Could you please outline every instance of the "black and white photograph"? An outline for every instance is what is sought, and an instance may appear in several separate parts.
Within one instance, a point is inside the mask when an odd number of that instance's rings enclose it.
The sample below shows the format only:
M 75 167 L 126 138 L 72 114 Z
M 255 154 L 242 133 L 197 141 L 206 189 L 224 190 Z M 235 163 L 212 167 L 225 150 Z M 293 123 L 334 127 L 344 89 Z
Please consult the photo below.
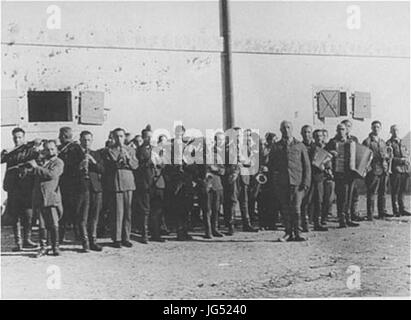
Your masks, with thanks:
M 411 179 L 410 74 L 410 1 L 250 1 L 232 0 L 193 1 L 99 1 L 1 1 L 1 223 L 0 300 L 162 300 L 155 319 L 251 317 L 250 303 L 255 300 L 311 299 L 411 299 Z M 213 300 L 206 306 L 194 304 L 199 300 Z

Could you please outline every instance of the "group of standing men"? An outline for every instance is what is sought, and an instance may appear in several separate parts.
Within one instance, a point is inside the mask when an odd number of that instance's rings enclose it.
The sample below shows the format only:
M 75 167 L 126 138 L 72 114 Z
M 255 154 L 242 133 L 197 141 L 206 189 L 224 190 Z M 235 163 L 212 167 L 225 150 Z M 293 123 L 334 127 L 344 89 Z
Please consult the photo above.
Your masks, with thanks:
M 165 213 L 174 216 L 178 240 L 189 240 L 189 217 L 196 197 L 202 212 L 206 238 L 224 236 L 219 230 L 219 212 L 222 205 L 228 235 L 234 234 L 234 217 L 238 203 L 244 232 L 258 232 L 252 223 L 256 218 L 256 205 L 260 227 L 274 230 L 281 215 L 286 234 L 279 241 L 305 241 L 300 232 L 307 232 L 311 219 L 315 231 L 327 231 L 326 225 L 333 201 L 332 196 L 335 191 L 339 227 L 355 227 L 362 218 L 358 214 L 358 177 L 347 165 L 343 171 L 336 169 L 337 145 L 359 141 L 351 133 L 352 121 L 346 120 L 337 125 L 335 137 L 327 141 L 327 131 L 306 125 L 301 128 L 302 143 L 294 137 L 292 123 L 284 120 L 280 125 L 281 137 L 277 142 L 273 133 L 266 133 L 265 143 L 253 140 L 251 130 L 245 130 L 247 146 L 258 145 L 258 172 L 250 173 L 252 149 L 248 148 L 245 157 L 240 156 L 238 140 L 242 133 L 241 128 L 234 128 L 235 139 L 229 141 L 224 132 L 216 132 L 211 148 L 212 162 L 206 160 L 206 154 L 203 149 L 204 161 L 188 161 L 184 156 L 193 140 L 185 136 L 185 128 L 181 125 L 176 127 L 174 138 L 169 141 L 162 135 L 153 147 L 151 126 L 147 126 L 141 133 L 141 141 L 128 141 L 125 129 L 117 128 L 111 132 L 105 147 L 97 151 L 92 150 L 93 134 L 89 131 L 81 131 L 79 142 L 74 141 L 71 127 L 60 128 L 59 145 L 53 140 L 25 142 L 25 131 L 16 127 L 12 132 L 15 148 L 10 151 L 2 150 L 1 163 L 7 162 L 4 188 L 8 193 L 7 209 L 12 217 L 17 251 L 38 246 L 30 240 L 33 217 L 39 218 L 40 257 L 48 253 L 47 246 L 49 235 L 53 255 L 60 255 L 59 245 L 65 238 L 67 226 L 73 226 L 76 239 L 81 241 L 84 252 L 103 250 L 97 242 L 97 231 L 101 214 L 108 211 L 108 219 L 101 219 L 100 224 L 109 221 L 113 246 L 117 248 L 133 246 L 130 240 L 132 218 L 139 217 L 141 221 L 141 243 L 147 243 L 151 233 L 151 240 L 163 242 L 162 232 L 165 227 Z M 385 199 L 388 178 L 391 186 L 393 215 L 409 215 L 404 206 L 404 196 L 409 170 L 408 152 L 402 142 L 396 125 L 391 126 L 391 137 L 386 143 L 380 136 L 381 122 L 373 121 L 369 135 L 362 143 L 372 151 L 373 156 L 365 178 L 367 193 L 367 219 L 373 220 L 375 198 L 377 198 L 378 218 L 387 217 Z M 332 160 L 320 167 L 312 165 L 319 148 L 332 154 Z M 258 179 L 265 176 L 265 183 Z M 21 234 L 21 222 L 23 226 L 23 238 Z

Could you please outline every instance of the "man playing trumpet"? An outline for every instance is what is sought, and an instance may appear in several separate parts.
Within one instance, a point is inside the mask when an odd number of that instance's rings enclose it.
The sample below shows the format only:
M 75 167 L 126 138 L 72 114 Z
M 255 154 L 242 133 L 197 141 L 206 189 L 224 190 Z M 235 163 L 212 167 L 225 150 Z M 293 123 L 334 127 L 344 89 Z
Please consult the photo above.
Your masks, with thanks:
M 114 144 L 105 150 L 103 157 L 106 178 L 107 188 L 113 198 L 112 223 L 112 239 L 116 248 L 127 247 L 132 247 L 132 243 L 130 242 L 132 202 L 133 192 L 136 188 L 134 180 L 133 170 L 137 169 L 138 165 L 138 160 L 136 159 L 135 150 L 125 145 L 125 130 L 121 128 L 113 130 Z

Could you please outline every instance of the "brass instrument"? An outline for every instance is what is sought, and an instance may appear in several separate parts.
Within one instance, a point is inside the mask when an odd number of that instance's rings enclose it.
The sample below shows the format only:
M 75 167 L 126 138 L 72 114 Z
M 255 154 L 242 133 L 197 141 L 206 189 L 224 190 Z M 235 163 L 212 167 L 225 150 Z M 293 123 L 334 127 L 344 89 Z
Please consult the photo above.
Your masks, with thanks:
M 73 144 L 78 144 L 80 143 L 76 141 L 72 141 L 68 143 L 60 150 L 59 151 L 58 153 L 60 153 L 58 154 L 62 153 L 67 149 L 68 149 L 69 146 Z
M 45 159 L 46 161 L 46 155 L 43 153 L 45 152 L 40 152 L 38 158 L 36 159 L 32 159 L 18 164 L 10 167 L 6 169 L 8 170 L 5 171 L 9 171 L 26 167 L 29 165 L 32 160 L 35 160 L 38 165 L 41 166 L 43 165 L 44 161 Z
M 22 150 L 24 148 L 37 148 L 41 146 L 45 141 L 48 141 L 45 139 L 39 139 L 37 138 L 33 140 L 25 143 L 13 148 L 13 149 L 9 151 L 5 149 L 2 152 L 2 157 L 5 156 L 9 156 L 13 154 L 18 151 Z
M 262 185 L 266 184 L 268 180 L 266 175 L 263 173 L 262 172 L 258 173 L 255 177 L 256 181 L 261 185 Z
M 391 174 L 392 172 L 392 164 L 394 156 L 393 149 L 394 148 L 390 145 L 387 145 L 386 150 L 386 155 L 388 159 L 388 174 Z
M 89 159 L 88 155 L 89 153 L 89 149 L 85 149 L 87 150 L 84 153 L 84 157 L 83 161 L 85 161 L 81 163 L 80 169 L 83 173 L 85 177 L 88 177 L 89 175 Z
M 12 152 L 16 152 L 18 150 L 22 150 L 23 147 L 28 148 L 39 148 L 48 140 L 44 139 L 40 140 L 41 139 L 36 139 L 34 140 L 29 142 L 21 145 L 13 149 L 11 152 L 7 153 L 7 156 L 11 154 Z M 40 150 L 39 154 L 37 159 L 31 159 L 27 161 L 22 162 L 10 167 L 8 167 L 6 171 L 10 171 L 16 169 L 22 168 L 27 166 L 31 160 L 36 160 L 36 161 L 40 166 L 45 158 L 45 154 Z

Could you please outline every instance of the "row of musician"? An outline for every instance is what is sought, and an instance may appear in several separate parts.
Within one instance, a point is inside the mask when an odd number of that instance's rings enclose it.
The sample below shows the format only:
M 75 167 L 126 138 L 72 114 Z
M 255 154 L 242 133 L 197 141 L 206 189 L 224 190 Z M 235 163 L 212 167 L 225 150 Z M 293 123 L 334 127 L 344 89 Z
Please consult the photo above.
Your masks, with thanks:
M 336 135 L 328 141 L 328 131 L 306 125 L 301 128 L 302 142 L 294 138 L 292 122 L 284 121 L 280 125 L 281 138 L 277 139 L 275 133 L 266 133 L 264 143 L 257 142 L 259 173 L 252 175 L 243 170 L 251 165 L 246 159 L 239 157 L 237 163 L 216 162 L 209 165 L 173 161 L 169 165 L 162 152 L 153 152 L 160 146 L 171 146 L 171 157 L 182 153 L 192 141 L 185 134 L 184 126 L 176 126 L 174 138 L 168 141 L 166 136 L 160 136 L 155 150 L 152 143 L 152 131 L 149 125 L 141 131 L 141 139 L 128 139 L 125 130 L 118 128 L 111 132 L 104 148 L 96 151 L 92 149 L 93 133 L 83 130 L 78 141 L 74 141 L 71 127 L 60 128 L 59 145 L 53 140 L 36 140 L 26 143 L 24 129 L 14 128 L 12 134 L 15 148 L 1 152 L 1 163 L 7 163 L 3 189 L 8 192 L 7 209 L 12 221 L 17 251 L 38 246 L 31 239 L 33 217 L 39 221 L 39 257 L 48 253 L 47 245 L 50 239 L 52 255 L 60 255 L 59 244 L 65 240 L 66 228 L 73 227 L 76 240 L 81 241 L 84 252 L 103 250 L 97 242 L 98 231 L 103 232 L 109 224 L 114 248 L 131 247 L 130 235 L 133 221 L 139 221 L 142 243 L 148 243 L 149 232 L 153 241 L 164 241 L 163 234 L 167 234 L 166 217 L 174 220 L 178 240 L 190 240 L 189 229 L 190 213 L 194 209 L 194 198 L 202 212 L 206 238 L 224 236 L 219 230 L 219 213 L 222 205 L 228 235 L 234 235 L 234 218 L 238 203 L 240 208 L 243 232 L 258 232 L 257 219 L 261 229 L 275 230 L 280 219 L 285 229 L 285 235 L 278 241 L 305 241 L 300 232 L 307 232 L 311 221 L 315 231 L 327 231 L 327 218 L 330 214 L 333 201 L 332 194 L 336 194 L 337 214 L 340 228 L 358 226 L 359 217 L 357 180 L 365 178 L 367 190 L 367 220 L 373 220 L 375 198 L 377 198 L 378 218 L 382 219 L 387 216 L 385 201 L 387 182 L 390 181 L 393 215 L 409 215 L 404 206 L 404 197 L 410 166 L 408 151 L 399 137 L 398 125 L 390 126 L 391 138 L 386 142 L 379 136 L 382 125 L 380 121 L 373 121 L 370 135 L 360 145 L 357 138 L 351 134 L 352 124 L 350 120 L 345 120 L 336 127 Z M 214 138 L 213 152 L 232 152 L 231 144 L 224 132 L 217 132 Z M 251 131 L 234 128 L 237 137 L 245 136 L 249 147 L 253 143 Z

